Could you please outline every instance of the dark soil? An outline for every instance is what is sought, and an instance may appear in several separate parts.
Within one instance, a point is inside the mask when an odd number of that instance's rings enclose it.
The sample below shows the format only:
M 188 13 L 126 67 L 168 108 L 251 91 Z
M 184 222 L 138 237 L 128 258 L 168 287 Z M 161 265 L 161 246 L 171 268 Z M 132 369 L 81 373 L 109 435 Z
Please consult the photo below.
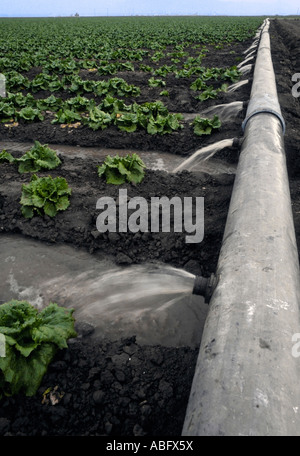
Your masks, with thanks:
M 36 396 L 29 398 L 19 395 L 13 398 L 3 398 L 0 402 L 0 435 L 50 436 L 180 436 L 198 353 L 198 349 L 154 346 L 141 346 L 136 343 L 134 334 L 128 334 L 128 338 L 115 341 L 98 341 L 90 337 L 94 328 L 77 321 L 78 338 L 69 341 L 69 348 L 59 352 L 49 369 Z M 142 263 L 147 261 L 167 263 L 208 277 L 216 268 L 234 177 L 229 175 L 212 176 L 185 172 L 176 175 L 147 170 L 145 180 L 138 186 L 126 185 L 129 197 L 138 195 L 149 199 L 153 196 L 205 196 L 205 237 L 201 244 L 185 244 L 184 233 L 117 234 L 113 236 L 97 232 L 95 223 L 97 215 L 96 200 L 102 196 L 118 197 L 118 188 L 107 184 L 97 176 L 95 160 L 64 157 L 61 167 L 50 174 L 64 176 L 72 189 L 71 204 L 67 211 L 59 213 L 55 219 L 36 217 L 29 221 L 21 216 L 19 201 L 22 183 L 29 182 L 29 175 L 19 175 L 13 165 L 3 164 L 0 168 L 0 232 L 19 233 L 51 243 L 67 243 L 85 248 L 91 253 L 100 251 L 114 256 L 118 264 Z M 200 146 L 216 140 L 241 136 L 241 118 L 226 126 L 207 140 L 195 137 L 187 127 L 179 133 L 156 138 L 141 132 L 130 134 L 111 129 L 100 133 L 82 129 L 64 130 L 48 121 L 11 128 L 0 127 L 0 138 L 24 141 L 37 139 L 44 143 L 60 143 L 149 150 L 164 150 L 175 153 L 187 154 Z M 287 162 L 290 176 L 297 240 L 300 236 L 299 162 L 297 144 L 299 112 L 299 102 L 291 95 L 291 76 L 296 70 L 296 44 L 293 33 L 299 29 L 289 26 L 289 21 L 275 21 L 271 25 L 271 38 L 273 59 L 282 111 L 287 124 L 286 142 Z M 185 97 L 186 87 L 181 87 L 182 80 L 174 80 L 173 95 L 174 105 L 168 105 L 175 112 L 195 112 L 198 107 Z M 234 64 L 227 48 L 215 53 L 209 53 L 205 64 L 213 66 Z M 249 83 L 238 91 L 206 104 L 214 104 L 238 100 L 248 101 L 251 86 Z M 234 44 L 230 49 L 236 50 L 235 56 L 243 57 L 242 53 L 251 43 Z M 53 406 L 49 394 L 42 395 L 49 388 L 53 389 L 59 402 Z M 229 160 L 236 160 L 234 153 L 227 150 Z M 147 100 L 147 93 L 143 89 L 142 96 Z M 148 97 L 153 101 L 153 93 Z
M 167 172 L 147 170 L 144 180 L 137 186 L 125 183 L 122 188 L 127 190 L 128 197 L 143 196 L 149 203 L 153 196 L 181 197 L 188 196 L 192 197 L 197 196 L 205 198 L 205 239 L 199 244 L 185 244 L 186 233 L 129 233 L 99 233 L 96 227 L 96 219 L 100 212 L 96 207 L 97 199 L 104 196 L 110 196 L 117 200 L 120 187 L 107 184 L 97 173 L 97 161 L 92 159 L 87 160 L 64 157 L 62 166 L 50 172 L 52 177 L 60 176 L 65 178 L 72 190 L 69 210 L 60 213 L 54 218 L 46 217 L 36 217 L 26 220 L 22 215 L 19 202 L 23 184 L 30 182 L 30 175 L 19 174 L 16 167 L 7 163 L 0 165 L 0 205 L 2 212 L 0 216 L 0 231 L 20 233 L 48 242 L 63 243 L 84 247 L 91 253 L 95 251 L 114 256 L 118 264 L 128 264 L 159 260 L 177 267 L 184 268 L 197 261 L 197 268 L 189 272 L 209 274 L 215 270 L 223 231 L 224 229 L 234 175 L 221 175 L 213 177 L 206 174 L 192 174 L 186 171 L 176 174 L 168 174 Z M 38 172 L 40 177 L 49 175 L 49 172 Z

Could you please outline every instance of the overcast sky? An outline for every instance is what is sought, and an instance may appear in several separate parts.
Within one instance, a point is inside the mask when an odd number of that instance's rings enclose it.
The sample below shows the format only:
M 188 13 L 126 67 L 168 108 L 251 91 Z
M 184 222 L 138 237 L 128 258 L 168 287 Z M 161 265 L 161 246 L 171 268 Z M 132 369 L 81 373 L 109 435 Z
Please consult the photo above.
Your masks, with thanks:
M 81 16 L 142 15 L 190 15 L 194 14 L 203 15 L 213 15 L 217 14 L 232 15 L 275 15 L 300 14 L 300 0 L 199 0 L 106 0 L 0 0 L 0 17 L 41 16 L 68 16 L 77 13 Z

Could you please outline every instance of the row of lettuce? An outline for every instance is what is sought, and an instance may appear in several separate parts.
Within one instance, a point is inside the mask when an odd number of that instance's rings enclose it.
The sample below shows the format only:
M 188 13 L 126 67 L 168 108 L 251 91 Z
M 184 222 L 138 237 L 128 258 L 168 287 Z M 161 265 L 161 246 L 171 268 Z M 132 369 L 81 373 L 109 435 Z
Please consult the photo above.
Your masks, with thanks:
M 103 130 L 113 125 L 122 131 L 131 132 L 138 130 L 143 130 L 150 134 L 164 134 L 183 129 L 183 115 L 175 113 L 170 113 L 168 109 L 161 101 L 127 104 L 121 99 L 108 95 L 97 106 L 95 99 L 79 96 L 73 97 L 65 101 L 52 95 L 45 99 L 35 99 L 30 93 L 25 96 L 21 93 L 16 94 L 8 94 L 7 98 L 0 102 L 0 117 L 7 128 L 17 126 L 20 118 L 27 122 L 34 121 L 43 121 L 47 116 L 52 118 L 51 124 L 59 124 L 76 128 L 86 126 L 93 130 Z M 221 123 L 217 116 L 210 119 L 197 115 L 192 123 L 195 135 L 211 134 L 212 129 L 220 128 Z
M 52 92 L 65 91 L 72 94 L 80 94 L 93 92 L 96 95 L 100 96 L 114 90 L 118 95 L 131 96 L 136 96 L 140 95 L 140 88 L 126 83 L 122 78 L 115 77 L 108 80 L 100 80 L 82 79 L 77 71 L 61 75 L 47 72 L 44 67 L 43 70 L 30 79 L 19 72 L 14 70 L 10 71 L 2 71 L 6 79 L 6 87 L 9 92 L 16 92 L 25 89 L 34 93 L 43 90 L 48 90 Z M 207 88 L 207 81 L 233 82 L 237 81 L 241 75 L 236 66 L 228 67 L 207 67 L 200 65 L 195 66 L 191 64 L 178 71 L 173 66 L 163 65 L 154 71 L 149 67 L 145 66 L 143 71 L 151 73 L 152 76 L 147 80 L 149 87 L 166 87 L 166 81 L 158 78 L 165 78 L 169 75 L 179 78 L 189 78 L 196 76 L 199 84 L 201 79 L 203 87 Z M 97 75 L 103 75 L 103 67 L 91 68 L 88 72 Z M 189 87 L 193 90 L 200 89 L 192 83 Z
M 124 103 L 124 97 L 138 97 L 141 92 L 140 88 L 132 84 L 128 84 L 123 78 L 116 77 L 105 80 L 84 80 L 78 75 L 65 75 L 61 77 L 42 72 L 30 80 L 15 70 L 5 74 L 7 81 L 6 88 L 8 92 L 5 97 L 0 100 L 0 119 L 2 123 L 14 125 L 21 119 L 27 122 L 38 121 L 43 121 L 48 114 L 52 113 L 51 123 L 70 124 L 75 122 L 79 125 L 87 126 L 94 130 L 103 129 L 115 124 L 120 130 L 132 132 L 138 129 L 144 129 L 150 134 L 163 134 L 178 130 L 183 128 L 182 115 L 170 113 L 166 106 L 160 101 L 128 104 Z M 217 97 L 219 93 L 227 90 L 228 82 L 234 82 L 239 79 L 240 74 L 236 67 L 228 68 L 209 68 L 199 67 L 196 72 L 197 76 L 190 85 L 190 89 L 198 94 L 194 97 L 201 101 Z M 166 82 L 162 79 L 151 77 L 148 82 L 150 87 L 160 87 L 165 88 Z M 53 93 L 45 98 L 37 98 L 34 94 L 43 91 L 47 91 Z M 212 80 L 220 84 L 219 88 L 207 83 Z M 169 96 L 168 90 L 161 90 L 160 96 Z M 63 96 L 54 96 L 58 92 Z M 71 97 L 64 100 L 66 94 Z M 197 127 L 194 133 L 198 134 Z

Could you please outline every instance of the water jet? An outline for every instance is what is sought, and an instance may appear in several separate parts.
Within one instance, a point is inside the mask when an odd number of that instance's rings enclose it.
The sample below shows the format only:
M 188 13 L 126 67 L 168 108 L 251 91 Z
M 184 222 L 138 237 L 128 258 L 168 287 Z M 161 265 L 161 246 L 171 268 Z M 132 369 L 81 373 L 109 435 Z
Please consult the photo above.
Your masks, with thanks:
M 253 65 L 252 64 L 248 64 L 244 66 L 239 69 L 240 72 L 244 75 L 250 73 L 253 67 Z
M 210 116 L 217 115 L 221 121 L 223 123 L 235 119 L 245 106 L 243 101 L 235 101 L 234 102 L 212 106 L 208 108 L 201 112 L 201 116 Z
M 243 80 L 238 82 L 231 85 L 227 88 L 227 92 L 231 93 L 232 92 L 236 91 L 237 90 L 241 87 L 246 84 L 248 84 L 249 80 L 250 79 L 245 79 L 247 80 Z
M 207 160 L 220 151 L 226 148 L 232 148 L 236 149 L 240 143 L 240 138 L 233 138 L 229 139 L 225 139 L 204 147 L 198 150 L 187 159 L 183 161 L 180 165 L 173 170 L 173 174 L 183 170 L 192 170 L 196 163 L 200 163 Z

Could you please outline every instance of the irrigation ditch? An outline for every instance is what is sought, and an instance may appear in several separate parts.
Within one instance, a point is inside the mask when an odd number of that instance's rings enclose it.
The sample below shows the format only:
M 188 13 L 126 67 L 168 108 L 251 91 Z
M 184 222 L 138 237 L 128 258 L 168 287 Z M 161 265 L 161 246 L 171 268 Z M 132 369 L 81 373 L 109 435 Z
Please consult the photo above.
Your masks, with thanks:
M 183 132 L 174 133 L 171 140 L 166 135 L 153 139 L 143 133 L 127 134 L 122 133 L 85 136 L 85 131 L 75 130 L 70 132 L 54 127 L 50 123 L 26 125 L 13 129 L 0 128 L 0 147 L 20 156 L 27 146 L 22 143 L 36 139 L 53 145 L 60 154 L 63 162 L 61 169 L 50 174 L 66 177 L 72 189 L 72 209 L 60 214 L 56 221 L 49 218 L 24 220 L 19 211 L 19 196 L 21 185 L 27 180 L 7 163 L 0 166 L 0 226 L 2 245 L 21 236 L 53 246 L 64 244 L 76 249 L 78 257 L 88 252 L 99 262 L 105 258 L 121 268 L 140 267 L 147 263 L 168 265 L 194 275 L 208 277 L 217 270 L 238 160 L 237 150 L 231 147 L 223 148 L 213 156 L 211 169 L 204 171 L 198 163 L 192 171 L 169 173 L 169 165 L 179 166 L 178 157 L 184 158 L 200 147 L 243 136 L 242 124 L 248 108 L 244 105 L 209 139 L 200 141 Z M 195 318 L 200 330 L 193 340 L 165 341 L 159 344 L 141 343 L 132 328 L 117 338 L 95 337 L 95 325 L 85 320 L 77 322 L 78 338 L 71 340 L 68 349 L 60 351 L 49 368 L 36 397 L 26 398 L 21 395 L 0 400 L 0 435 L 56 435 L 149 436 L 181 435 L 185 419 L 190 423 L 190 416 L 186 414 L 198 358 L 202 329 L 206 316 L 204 312 Z M 184 196 L 196 195 L 205 197 L 205 238 L 200 244 L 186 244 L 182 233 L 160 233 L 101 235 L 95 229 L 96 216 L 95 200 L 102 195 L 117 198 L 118 189 L 100 180 L 94 170 L 99 161 L 99 150 L 116 149 L 126 152 L 133 144 L 136 150 L 165 152 L 165 162 L 160 162 L 161 170 L 151 164 L 152 169 L 148 169 L 144 180 L 139 186 L 125 185 L 129 196 Z M 292 96 L 291 77 L 296 71 L 298 21 L 276 20 L 270 22 L 271 49 L 280 106 L 285 123 L 285 148 L 292 204 L 292 211 L 297 243 L 300 235 L 299 161 L 297 149 L 299 112 L 298 100 Z M 267 426 L 262 428 L 263 433 L 277 433 L 278 426 L 282 424 L 282 432 L 298 434 L 297 425 L 290 427 L 290 415 L 280 414 L 289 400 L 285 404 L 277 397 L 276 421 L 272 414 L 266 416 Z M 250 101 L 252 70 L 242 78 L 250 81 L 219 97 L 218 104 Z M 231 46 L 235 53 L 229 54 L 227 49 L 207 56 L 211 64 L 232 63 L 237 55 L 241 56 L 252 45 L 252 41 Z M 183 89 L 174 79 L 174 111 L 194 114 L 198 109 L 185 98 Z M 176 325 L 175 336 L 179 335 L 185 308 L 179 307 L 172 322 L 166 318 L 156 321 L 159 331 L 166 330 L 170 324 Z M 210 418 L 213 428 L 203 433 L 215 435 L 236 433 L 236 428 L 223 429 Z M 6 279 L 17 267 L 11 254 L 4 257 Z M 246 424 L 242 432 L 246 434 L 259 434 L 252 421 L 248 428 L 242 393 L 240 398 Z M 228 402 L 225 421 L 239 421 L 240 417 Z M 14 297 L 26 296 L 29 286 L 14 287 Z M 204 348 L 211 364 L 215 359 L 213 347 L 205 343 Z M 263 337 L 264 353 L 271 354 L 269 339 L 274 336 Z M 198 427 L 200 419 L 196 419 L 196 423 L 189 431 L 191 436 L 202 433 Z M 263 403 L 253 403 L 254 412 L 264 413 Z M 44 394 L 50 387 L 58 401 L 53 405 L 49 395 Z M 203 104 L 203 109 L 208 109 L 217 103 L 210 101 Z M 94 146 L 87 160 L 87 151 L 79 147 Z M 45 292 L 39 289 L 35 299 L 43 299 Z M 219 404 L 214 409 L 208 404 L 206 410 L 215 414 Z M 12 287 L 8 280 L 4 296 Z M 206 341 L 211 342 L 215 338 L 208 334 Z M 21 260 L 26 271 L 26 255 Z M 267 427 L 271 417 L 275 427 Z M 56 287 L 57 294 L 62 298 L 63 292 Z M 228 362 L 234 362 L 236 350 Z M 147 325 L 144 333 L 154 330 Z M 278 377 L 275 370 L 272 386 Z M 254 186 L 250 176 L 248 186 Z M 230 377 L 227 383 L 234 385 Z M 213 302 L 214 309 L 220 306 Z

